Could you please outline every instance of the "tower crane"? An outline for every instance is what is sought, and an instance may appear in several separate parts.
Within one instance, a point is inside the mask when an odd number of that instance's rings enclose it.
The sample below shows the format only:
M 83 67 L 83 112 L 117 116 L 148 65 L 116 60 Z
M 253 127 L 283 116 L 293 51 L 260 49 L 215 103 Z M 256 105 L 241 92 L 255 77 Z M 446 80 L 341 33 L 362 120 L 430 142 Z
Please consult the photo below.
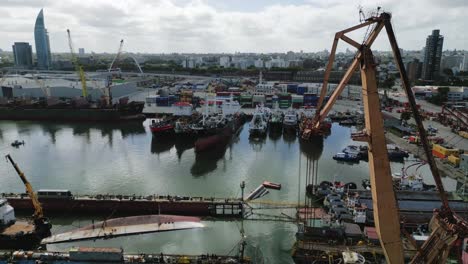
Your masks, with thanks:
M 45 237 L 49 236 L 50 234 L 51 225 L 46 217 L 44 217 L 43 210 L 38 198 L 29 182 L 26 178 L 24 174 L 13 160 L 11 156 L 8 153 L 6 156 L 7 160 L 11 163 L 24 185 L 27 193 L 33 205 L 34 209 L 33 219 L 36 230 Z
M 77 56 L 75 54 L 74 50 L 71 36 L 70 31 L 71 30 L 67 29 L 68 38 L 68 42 L 70 50 L 71 55 L 72 57 L 72 61 L 75 67 L 75 69 L 77 73 L 82 86 L 82 94 L 84 98 L 87 98 L 87 92 L 86 77 L 82 67 L 79 63 Z
M 411 262 L 415 264 L 430 263 L 444 263 L 448 255 L 453 241 L 468 236 L 468 223 L 462 218 L 458 216 L 450 209 L 447 198 L 427 137 L 422 121 L 417 108 L 415 99 L 410 87 L 408 78 L 394 33 L 391 21 L 391 13 L 384 12 L 366 19 L 357 25 L 336 33 L 325 73 L 324 80 L 317 107 L 316 113 L 308 129 L 311 134 L 321 135 L 321 124 L 353 74 L 359 67 L 362 81 L 362 91 L 365 119 L 365 129 L 352 139 L 368 143 L 369 164 L 375 225 L 384 254 L 388 264 L 404 263 L 403 247 L 400 232 L 400 222 L 398 207 L 392 181 L 388 157 L 382 117 L 380 113 L 380 105 L 376 79 L 376 64 L 371 49 L 373 43 L 381 31 L 385 27 L 392 49 L 394 58 L 416 123 L 424 150 L 442 202 L 442 208 L 436 210 L 430 224 L 432 231 L 431 235 L 417 252 Z M 327 87 L 339 39 L 358 49 L 355 56 L 342 79 L 331 95 L 328 101 L 323 105 L 327 91 Z M 361 44 L 345 35 L 366 26 L 370 27 L 370 32 Z

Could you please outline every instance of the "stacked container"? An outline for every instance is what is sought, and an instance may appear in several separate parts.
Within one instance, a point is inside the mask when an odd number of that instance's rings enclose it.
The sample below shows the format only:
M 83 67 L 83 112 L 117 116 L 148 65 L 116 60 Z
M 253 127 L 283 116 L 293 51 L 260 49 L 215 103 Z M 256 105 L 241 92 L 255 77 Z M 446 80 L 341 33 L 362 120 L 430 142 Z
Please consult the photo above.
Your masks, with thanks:
M 298 85 L 296 84 L 287 84 L 287 91 L 288 93 L 292 93 L 296 94 L 298 91 Z
M 181 90 L 180 95 L 180 100 L 181 102 L 185 102 L 192 103 L 193 97 L 193 91 L 191 90 Z
M 252 100 L 253 105 L 255 106 L 263 104 L 265 104 L 266 101 L 265 96 L 266 95 L 260 94 L 256 95 L 253 95 Z
M 286 93 L 282 93 L 284 94 L 279 94 L 278 97 L 279 108 L 281 109 L 285 109 L 290 107 L 291 105 L 291 95 Z
M 308 91 L 308 87 L 304 85 L 299 85 L 297 88 L 297 94 L 299 95 L 303 95 Z
M 316 94 L 310 93 L 305 93 L 303 97 L 303 104 L 304 106 L 313 107 L 317 106 L 318 98 Z
M 292 95 L 292 100 L 291 98 L 292 103 L 292 107 L 298 109 L 296 108 L 301 108 L 303 105 L 303 96 L 301 95 Z
M 159 106 L 165 107 L 169 106 L 169 97 L 163 96 L 165 97 L 161 97 L 161 96 L 156 98 L 156 105 Z
M 253 97 L 254 96 L 247 94 L 245 94 L 240 96 L 240 103 L 242 106 L 249 107 L 253 107 L 252 101 Z
M 265 95 L 265 107 L 272 108 L 273 108 L 273 95 L 271 94 L 267 94 L 269 95 Z

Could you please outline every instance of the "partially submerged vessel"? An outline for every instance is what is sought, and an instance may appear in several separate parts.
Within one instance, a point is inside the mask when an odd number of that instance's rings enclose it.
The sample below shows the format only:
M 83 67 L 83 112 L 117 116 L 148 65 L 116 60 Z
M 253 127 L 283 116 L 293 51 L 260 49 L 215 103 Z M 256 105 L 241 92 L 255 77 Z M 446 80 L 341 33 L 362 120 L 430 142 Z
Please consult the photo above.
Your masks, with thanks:
M 115 237 L 147 233 L 180 230 L 205 227 L 200 221 L 200 218 L 194 217 L 170 215 L 145 215 L 143 216 L 137 216 L 117 218 L 91 224 L 81 228 L 67 232 L 50 236 L 41 241 L 42 244 L 50 244 L 75 241 L 83 240 L 98 239 L 102 238 L 106 239 Z

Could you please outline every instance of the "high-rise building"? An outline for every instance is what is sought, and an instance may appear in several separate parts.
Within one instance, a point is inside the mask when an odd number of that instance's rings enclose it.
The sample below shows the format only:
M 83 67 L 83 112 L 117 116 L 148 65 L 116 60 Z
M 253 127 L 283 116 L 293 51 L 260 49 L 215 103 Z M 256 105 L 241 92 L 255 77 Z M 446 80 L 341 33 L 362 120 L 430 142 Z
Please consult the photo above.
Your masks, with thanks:
M 85 49 L 83 48 L 79 48 L 78 51 L 78 55 L 81 56 L 85 55 Z
M 440 34 L 440 30 L 433 30 L 431 35 L 428 36 L 426 40 L 426 44 L 424 56 L 424 60 L 422 72 L 422 78 L 425 80 L 437 80 L 439 76 L 440 72 L 440 67 L 442 54 L 442 50 L 444 37 Z
M 39 69 L 51 69 L 51 56 L 49 38 L 47 30 L 45 27 L 44 22 L 43 10 L 41 9 L 37 17 L 34 30 L 36 50 L 37 60 L 37 65 Z
M 414 58 L 413 61 L 409 62 L 408 63 L 406 68 L 408 76 L 409 81 L 412 82 L 413 82 L 419 78 L 420 78 L 422 69 L 422 61 L 421 63 L 418 59 Z
M 13 46 L 12 45 L 15 64 L 16 67 L 21 68 L 27 69 L 32 67 L 33 65 L 32 48 L 30 44 L 26 42 L 15 42 Z

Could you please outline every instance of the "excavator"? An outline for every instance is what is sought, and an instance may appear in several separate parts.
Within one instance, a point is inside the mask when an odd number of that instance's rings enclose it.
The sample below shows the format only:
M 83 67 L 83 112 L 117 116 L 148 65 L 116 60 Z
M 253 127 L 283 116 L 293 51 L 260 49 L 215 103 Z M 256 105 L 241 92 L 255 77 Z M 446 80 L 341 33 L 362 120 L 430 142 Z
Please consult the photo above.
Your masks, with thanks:
M 336 33 L 325 73 L 324 80 L 315 114 L 307 128 L 308 134 L 319 135 L 323 134 L 321 124 L 324 120 L 355 71 L 359 69 L 362 81 L 362 94 L 365 118 L 365 129 L 353 136 L 353 140 L 368 142 L 368 149 L 370 176 L 374 213 L 374 219 L 377 232 L 387 263 L 394 264 L 405 263 L 404 252 L 401 233 L 406 234 L 410 243 L 416 248 L 416 253 L 409 262 L 414 264 L 431 263 L 446 263 L 451 247 L 457 239 L 463 240 L 468 234 L 468 222 L 455 214 L 450 208 L 441 178 L 435 162 L 423 123 L 417 108 L 415 98 L 411 89 L 391 22 L 391 14 L 387 12 L 379 13 L 380 7 L 375 14 L 368 18 L 363 19 L 360 24 Z M 391 172 L 389 163 L 384 129 L 376 78 L 376 63 L 371 50 L 371 46 L 383 28 L 386 30 L 393 54 L 409 103 L 412 113 L 417 125 L 424 150 L 442 202 L 442 207 L 435 210 L 430 225 L 432 233 L 420 248 L 405 231 L 400 229 L 400 220 L 398 206 L 392 182 Z M 332 68 L 339 40 L 346 42 L 357 49 L 355 56 L 342 79 L 325 104 L 328 82 Z M 364 40 L 360 43 L 350 38 L 346 34 L 365 27 L 369 27 Z
M 6 155 L 7 160 L 11 163 L 21 180 L 25 186 L 26 191 L 32 203 L 34 208 L 34 212 L 32 216 L 36 235 L 40 239 L 47 237 L 51 235 L 50 231 L 52 226 L 47 218 L 44 216 L 42 207 L 39 201 L 37 196 L 28 180 L 26 178 L 24 174 L 13 160 L 10 154 Z

